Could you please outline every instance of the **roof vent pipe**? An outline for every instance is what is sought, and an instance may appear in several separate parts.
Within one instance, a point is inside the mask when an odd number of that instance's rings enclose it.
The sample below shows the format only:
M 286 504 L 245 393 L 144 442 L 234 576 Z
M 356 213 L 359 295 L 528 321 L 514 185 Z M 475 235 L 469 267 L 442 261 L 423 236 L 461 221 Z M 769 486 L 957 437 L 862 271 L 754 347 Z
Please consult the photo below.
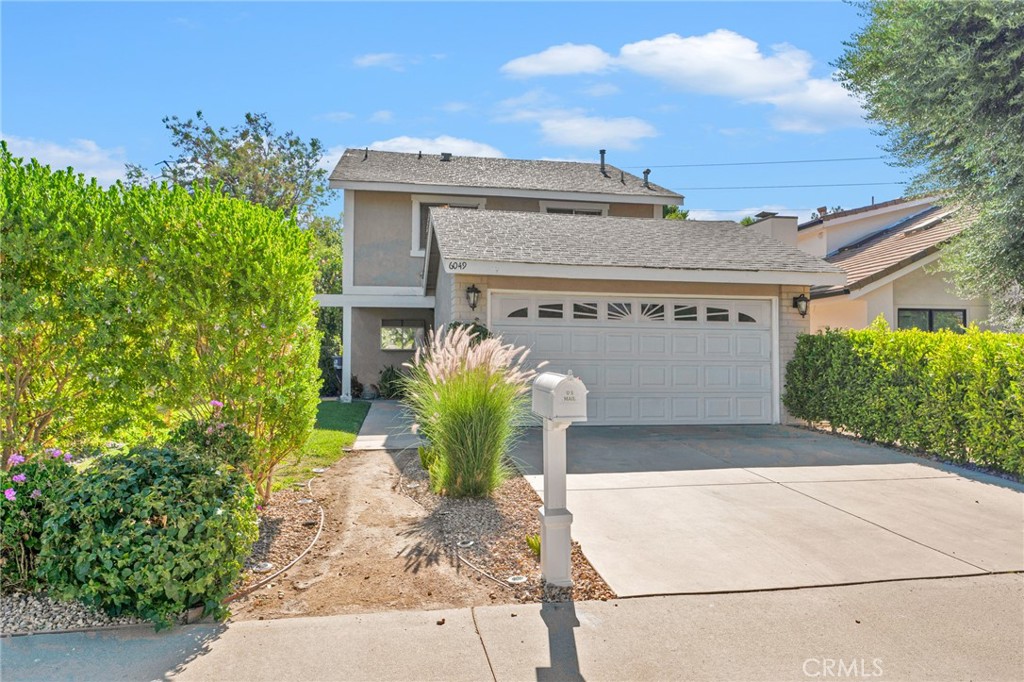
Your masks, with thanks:
M 418 160 L 422 160 L 423 156 L 423 155 L 422 151 L 419 151 L 418 154 Z
M 817 212 L 819 215 L 819 217 L 825 217 L 828 213 L 828 207 L 826 206 L 820 206 L 822 207 L 818 207 Z
M 624 171 L 620 170 L 620 180 L 621 184 L 625 185 Z
M 363 161 L 366 161 L 368 158 L 368 148 L 367 146 L 364 150 L 364 154 Z
M 608 177 L 606 170 L 606 161 L 605 163 L 606 149 L 599 149 L 600 159 L 600 171 L 603 176 Z
M 452 153 L 446 152 L 442 152 L 440 155 L 440 160 L 443 162 L 447 162 L 451 161 L 452 157 Z
M 649 177 L 651 171 L 650 169 L 646 169 L 643 171 L 644 181 L 644 187 L 650 190 Z

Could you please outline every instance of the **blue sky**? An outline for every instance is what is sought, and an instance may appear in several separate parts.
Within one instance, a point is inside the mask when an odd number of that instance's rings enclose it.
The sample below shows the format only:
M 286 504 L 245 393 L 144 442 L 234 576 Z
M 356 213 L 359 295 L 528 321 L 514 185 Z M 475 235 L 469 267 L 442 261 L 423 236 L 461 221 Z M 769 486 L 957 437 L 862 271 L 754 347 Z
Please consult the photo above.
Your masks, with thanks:
M 854 7 L 839 3 L 290 3 L 2 3 L 2 134 L 16 153 L 59 166 L 69 165 L 109 183 L 122 173 L 125 160 L 151 167 L 173 155 L 161 118 L 174 113 L 185 118 L 200 108 L 214 125 L 235 125 L 247 111 L 266 112 L 279 129 L 320 139 L 331 151 L 327 166 L 347 147 L 597 161 L 597 149 L 607 148 L 609 162 L 637 173 L 650 166 L 653 180 L 683 194 L 695 217 L 734 219 L 766 208 L 807 216 L 820 205 L 850 208 L 900 196 L 902 184 L 802 188 L 714 189 L 790 185 L 900 183 L 908 175 L 879 159 L 792 164 L 678 167 L 687 164 L 718 164 L 883 156 L 880 138 L 861 120 L 859 105 L 831 80 L 831 65 L 862 21 Z

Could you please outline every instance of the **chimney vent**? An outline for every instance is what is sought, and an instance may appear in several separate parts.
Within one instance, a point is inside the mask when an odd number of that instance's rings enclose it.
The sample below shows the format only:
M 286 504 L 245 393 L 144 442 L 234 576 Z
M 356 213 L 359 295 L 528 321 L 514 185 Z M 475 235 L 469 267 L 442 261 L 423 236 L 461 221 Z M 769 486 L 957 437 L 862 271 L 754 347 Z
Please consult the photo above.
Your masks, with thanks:
M 422 160 L 423 156 L 423 155 L 422 151 L 419 151 L 418 154 L 418 160 Z
M 817 212 L 819 215 L 819 217 L 825 217 L 828 213 L 828 207 L 826 206 L 822 206 L 817 208 Z
M 620 180 L 621 184 L 625 185 L 624 171 L 620 170 Z
M 364 150 L 364 154 L 363 161 L 366 161 L 368 158 L 368 148 L 367 146 Z
M 452 160 L 452 153 L 448 152 L 442 152 L 440 155 L 440 160 L 443 162 L 448 162 Z
M 605 163 L 606 149 L 599 149 L 600 159 L 600 171 L 603 176 L 608 177 L 606 170 L 606 161 Z
M 644 181 L 644 187 L 650 190 L 649 177 L 651 171 L 650 169 L 646 169 L 643 171 Z

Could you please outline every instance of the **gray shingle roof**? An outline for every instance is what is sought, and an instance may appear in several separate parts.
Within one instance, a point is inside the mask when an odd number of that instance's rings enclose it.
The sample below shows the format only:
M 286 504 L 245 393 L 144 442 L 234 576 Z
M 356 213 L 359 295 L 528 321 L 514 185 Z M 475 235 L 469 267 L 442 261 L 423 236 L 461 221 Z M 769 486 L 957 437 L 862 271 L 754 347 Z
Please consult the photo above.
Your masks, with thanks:
M 595 193 L 611 195 L 657 197 L 665 198 L 665 204 L 678 204 L 683 196 L 651 182 L 650 188 L 644 187 L 643 179 L 606 164 L 607 176 L 601 174 L 599 163 L 556 161 L 520 160 L 501 158 L 453 156 L 450 161 L 441 161 L 439 154 L 422 155 L 371 150 L 367 153 L 360 149 L 347 149 L 329 177 L 332 183 L 355 182 L 373 182 L 436 186 L 487 188 L 514 190 Z
M 431 208 L 431 215 L 440 251 L 444 259 L 581 266 L 601 266 L 691 270 L 769 271 L 808 273 L 839 273 L 837 268 L 800 250 L 733 222 L 601 217 L 447 208 Z

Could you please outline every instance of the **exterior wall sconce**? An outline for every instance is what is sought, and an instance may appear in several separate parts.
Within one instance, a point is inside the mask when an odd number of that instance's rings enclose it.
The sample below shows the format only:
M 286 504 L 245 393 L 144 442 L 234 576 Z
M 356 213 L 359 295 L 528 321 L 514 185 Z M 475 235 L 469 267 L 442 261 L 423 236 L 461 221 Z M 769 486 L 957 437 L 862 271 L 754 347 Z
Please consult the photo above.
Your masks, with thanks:
M 799 313 L 802 317 L 806 317 L 808 312 L 809 300 L 802 292 L 799 296 L 793 298 L 793 307 L 797 309 Z
M 473 284 L 466 289 L 466 300 L 471 310 L 475 310 L 479 302 L 480 290 Z

